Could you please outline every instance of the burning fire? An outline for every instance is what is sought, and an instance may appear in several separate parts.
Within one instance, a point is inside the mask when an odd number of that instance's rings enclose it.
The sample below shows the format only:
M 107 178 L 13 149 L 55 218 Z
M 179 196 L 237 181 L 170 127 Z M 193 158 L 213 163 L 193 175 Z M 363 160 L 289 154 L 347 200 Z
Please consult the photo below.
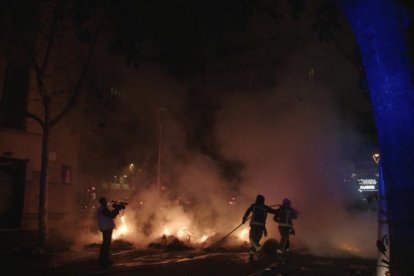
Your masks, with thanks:
M 182 240 L 186 239 L 186 240 L 190 241 L 193 236 L 194 238 L 194 234 L 190 230 L 185 227 L 181 226 L 183 224 L 179 223 L 176 227 L 172 227 L 173 229 L 172 231 L 171 228 L 166 226 L 164 226 L 162 231 L 162 235 L 169 236 L 173 235 L 177 236 L 177 238 Z
M 247 228 L 245 228 L 240 231 L 238 236 L 240 240 L 248 242 L 249 240 L 249 229 Z
M 121 225 L 116 228 L 113 234 L 113 238 L 116 239 L 120 238 L 121 237 L 130 232 L 130 230 L 127 224 L 126 225 L 126 220 L 125 216 L 121 216 L 120 218 L 121 222 Z
M 201 243 L 205 242 L 208 238 L 208 236 L 206 235 L 204 235 L 199 239 L 199 243 Z
M 166 226 L 163 227 L 162 235 L 168 236 L 175 235 L 178 239 L 183 240 L 191 241 L 191 238 L 195 237 L 194 233 L 188 229 L 184 227 L 176 227 L 177 231 L 173 231 L 176 233 L 172 233 L 172 231 Z M 204 234 L 202 237 L 198 239 L 198 243 L 202 243 L 207 240 L 209 236 Z
M 340 249 L 346 252 L 354 254 L 360 253 L 360 249 L 354 245 L 347 243 L 343 243 L 339 245 L 339 249 Z
M 179 239 L 186 239 L 190 240 L 192 236 L 193 237 L 194 236 L 192 232 L 189 230 L 183 227 L 178 230 L 177 235 Z
M 158 233 L 164 236 L 174 236 L 180 240 L 188 243 L 201 244 L 205 242 L 210 238 L 216 235 L 218 233 L 213 233 L 209 230 L 205 229 L 204 230 L 195 228 L 196 231 L 189 230 L 191 225 L 192 225 L 191 220 L 185 217 L 184 218 L 171 221 L 164 224 Z M 114 230 L 113 235 L 113 239 L 125 238 L 125 236 L 133 234 L 134 232 L 132 229 L 131 222 L 127 216 L 123 215 L 119 216 L 117 226 Z M 245 227 L 238 230 L 234 235 L 239 240 L 242 242 L 249 242 L 249 228 Z M 225 233 L 221 235 L 225 236 Z
M 162 235 L 170 236 L 171 234 L 171 232 L 168 227 L 164 226 L 162 233 Z

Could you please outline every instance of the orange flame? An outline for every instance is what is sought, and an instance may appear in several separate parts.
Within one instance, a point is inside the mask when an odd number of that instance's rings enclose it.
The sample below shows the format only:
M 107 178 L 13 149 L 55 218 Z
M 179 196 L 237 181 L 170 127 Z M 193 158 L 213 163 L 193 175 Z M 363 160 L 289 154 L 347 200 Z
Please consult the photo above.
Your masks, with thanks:
M 249 241 L 249 229 L 247 228 L 245 228 L 241 230 L 238 236 L 240 240 L 241 239 L 243 241 Z
M 126 234 L 128 234 L 130 230 L 127 224 L 126 225 L 126 220 L 125 216 L 121 216 L 120 218 L 121 222 L 121 225 L 115 229 L 114 233 L 113 234 L 113 238 L 116 239 L 117 239 L 125 235 Z
M 206 235 L 204 235 L 199 239 L 199 243 L 201 243 L 205 242 L 208 238 L 208 236 Z

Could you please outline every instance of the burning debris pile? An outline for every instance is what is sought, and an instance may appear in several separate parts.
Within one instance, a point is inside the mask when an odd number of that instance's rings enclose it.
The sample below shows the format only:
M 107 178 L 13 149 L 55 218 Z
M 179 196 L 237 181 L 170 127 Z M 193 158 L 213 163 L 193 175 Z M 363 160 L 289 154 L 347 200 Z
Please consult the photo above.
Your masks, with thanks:
M 192 249 L 192 247 L 179 239 L 176 237 L 172 235 L 166 236 L 168 235 L 163 235 L 162 237 L 155 241 L 150 243 L 148 247 L 152 249 L 161 249 L 169 251 L 172 250 L 172 251 L 185 250 Z
M 236 249 L 242 250 L 247 249 L 245 248 L 249 246 L 249 243 L 241 237 L 236 235 L 225 236 L 217 233 L 214 233 L 214 234 L 208 237 L 204 242 L 200 244 L 201 247 L 208 250 L 226 250 L 224 249 L 233 250 L 238 250 Z
M 177 205 L 173 202 L 165 201 L 161 207 L 155 211 L 152 205 L 147 206 L 140 204 L 138 207 L 129 209 L 115 220 L 116 228 L 114 229 L 113 238 L 115 240 L 119 239 L 128 240 L 134 243 L 139 247 L 148 247 L 153 249 L 174 250 L 181 250 L 206 248 L 223 238 L 228 230 L 235 226 L 235 223 L 231 223 L 232 219 L 216 218 L 211 218 L 209 207 L 205 205 L 199 208 L 194 207 L 190 210 L 186 210 Z M 225 247 L 246 245 L 248 242 L 248 225 L 239 225 L 232 235 L 220 242 L 220 246 Z
M 115 250 L 128 250 L 134 247 L 141 248 L 147 247 L 153 249 L 171 251 L 175 251 L 197 249 L 214 249 L 224 250 L 238 248 L 246 249 L 248 245 L 248 233 L 249 229 L 248 225 L 238 226 L 236 231 L 232 231 L 231 235 L 226 237 L 227 227 L 231 228 L 234 224 L 228 223 L 228 226 L 222 226 L 217 229 L 217 232 L 212 229 L 218 226 L 213 223 L 202 223 L 194 217 L 194 214 L 175 207 L 176 208 L 162 208 L 156 213 L 145 212 L 143 209 L 131 209 L 127 212 L 116 218 L 115 224 L 117 224 L 112 237 L 113 243 L 111 248 Z M 85 246 L 85 250 L 94 250 L 100 247 L 101 236 L 99 234 L 98 240 Z
M 237 235 L 227 237 L 222 234 L 218 233 L 213 233 L 209 235 L 204 234 L 200 237 L 195 237 L 190 230 L 184 231 L 181 229 L 175 234 L 173 234 L 169 231 L 164 231 L 163 235 L 154 241 L 150 243 L 148 247 L 153 249 L 176 250 L 185 250 L 198 248 L 209 249 L 213 250 L 214 249 L 232 248 L 239 247 L 244 249 L 248 244 L 247 240 L 245 240 L 247 236 L 248 230 L 244 229 Z M 186 235 L 183 235 L 185 231 Z
M 236 250 L 244 250 L 248 247 L 248 243 L 245 241 L 241 241 L 239 237 L 235 236 L 230 236 L 224 239 L 222 234 L 214 233 L 209 236 L 205 235 L 198 241 L 193 242 L 190 240 L 183 240 L 173 235 L 163 235 L 159 238 L 149 244 L 148 247 L 151 249 L 159 249 L 169 251 L 191 250 L 198 249 L 203 249 L 211 251 Z

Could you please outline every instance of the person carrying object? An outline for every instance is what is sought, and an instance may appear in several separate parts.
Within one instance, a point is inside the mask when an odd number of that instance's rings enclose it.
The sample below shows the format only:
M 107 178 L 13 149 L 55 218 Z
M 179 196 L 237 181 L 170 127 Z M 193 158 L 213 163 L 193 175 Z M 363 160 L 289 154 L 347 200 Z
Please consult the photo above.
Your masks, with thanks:
M 106 198 L 102 197 L 99 200 L 100 206 L 97 211 L 97 217 L 99 229 L 102 233 L 103 242 L 101 246 L 100 251 L 99 259 L 100 265 L 110 265 L 111 263 L 109 260 L 109 251 L 111 246 L 113 229 L 115 228 L 115 224 L 114 220 L 119 213 L 120 209 L 116 208 L 112 210 L 109 210 L 108 205 Z
M 251 212 L 252 216 L 250 221 L 250 225 L 249 238 L 251 245 L 249 252 L 249 260 L 253 260 L 255 253 L 258 253 L 261 248 L 260 241 L 263 235 L 266 237 L 267 236 L 267 232 L 265 224 L 266 224 L 267 213 L 271 213 L 275 214 L 276 210 L 264 204 L 265 203 L 265 199 L 263 195 L 260 194 L 256 196 L 256 200 L 246 211 L 244 215 L 242 221 L 242 225 L 246 222 Z
M 280 235 L 280 249 L 278 249 L 278 253 L 289 252 L 290 250 L 290 245 L 289 236 L 295 234 L 295 231 L 293 227 L 293 220 L 298 218 L 298 211 L 291 207 L 291 201 L 287 198 L 282 200 L 282 205 L 276 210 L 276 214 L 274 215 L 273 220 L 278 224 L 278 228 Z

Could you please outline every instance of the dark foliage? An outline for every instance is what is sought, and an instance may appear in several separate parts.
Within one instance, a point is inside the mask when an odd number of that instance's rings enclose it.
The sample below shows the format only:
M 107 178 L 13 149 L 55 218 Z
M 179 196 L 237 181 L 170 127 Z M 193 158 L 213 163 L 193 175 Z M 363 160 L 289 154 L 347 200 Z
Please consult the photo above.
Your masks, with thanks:
M 231 0 L 202 0 L 198 1 L 186 0 L 175 1 L 153 0 L 136 1 L 132 0 L 122 0 L 120 1 L 112 1 L 108 10 L 109 20 L 114 32 L 114 36 L 109 46 L 109 51 L 113 54 L 126 57 L 127 66 L 138 66 L 144 63 L 156 62 L 164 66 L 167 71 L 176 75 L 186 75 L 201 72 L 205 69 L 206 64 L 223 55 L 226 50 L 222 42 L 230 34 L 247 32 L 249 24 L 257 19 L 267 18 L 275 20 L 284 18 L 281 0 L 247 0 L 243 1 Z M 298 18 L 305 5 L 305 0 L 290 0 L 287 5 L 293 17 Z
M 341 26 L 338 22 L 338 20 L 340 13 L 332 1 L 328 0 L 322 0 L 318 6 L 315 16 L 315 21 L 312 27 L 317 34 L 320 41 L 329 41 L 333 39 L 336 31 L 341 30 Z

